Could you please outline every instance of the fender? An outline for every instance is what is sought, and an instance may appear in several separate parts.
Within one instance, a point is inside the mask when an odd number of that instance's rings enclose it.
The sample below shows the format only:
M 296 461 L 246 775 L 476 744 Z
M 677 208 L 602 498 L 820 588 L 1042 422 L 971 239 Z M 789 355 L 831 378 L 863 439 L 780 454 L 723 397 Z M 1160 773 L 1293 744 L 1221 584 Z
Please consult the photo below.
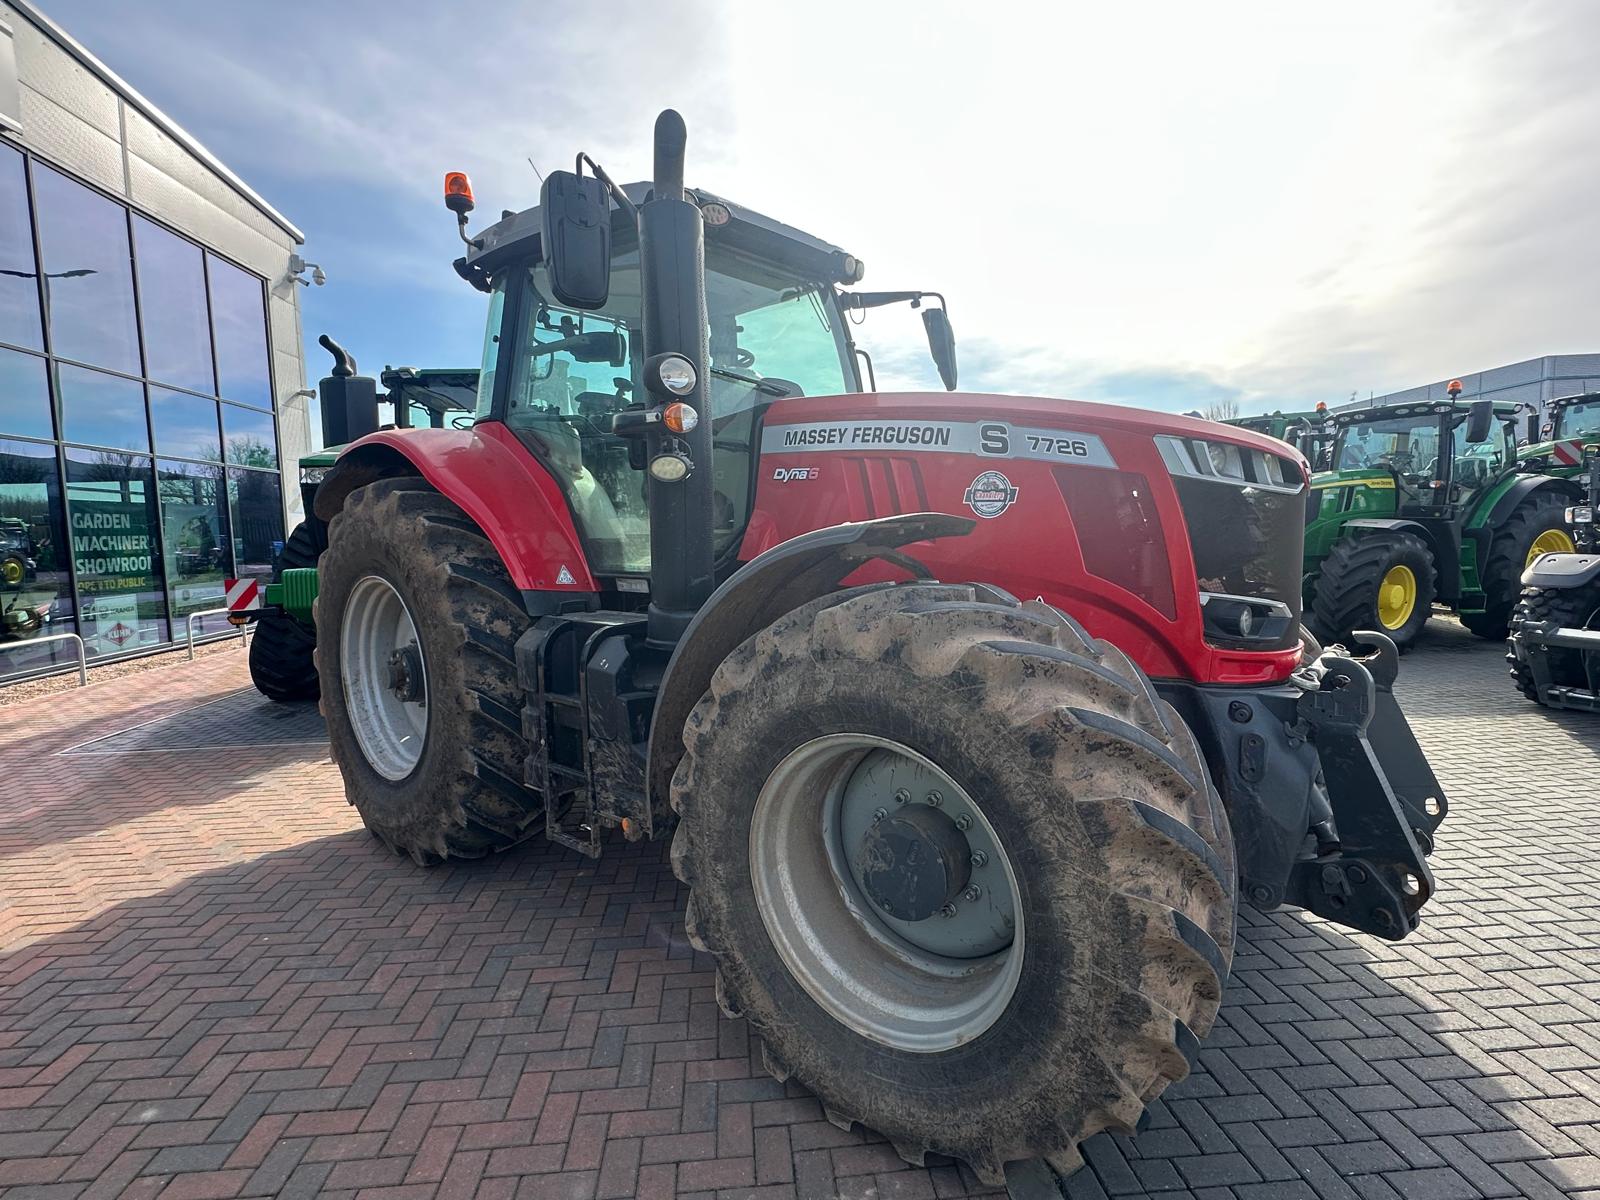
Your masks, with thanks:
M 351 490 L 385 477 L 415 473 L 464 510 L 491 541 L 529 608 L 536 615 L 597 601 L 598 587 L 591 574 L 565 498 L 555 480 L 502 423 L 482 420 L 468 430 L 442 429 L 380 430 L 347 446 L 316 492 L 316 515 L 331 522 Z
M 1557 553 L 1542 556 L 1523 572 L 1521 580 L 1522 585 L 1551 589 L 1570 589 L 1586 586 L 1600 576 L 1600 554 Z
M 743 640 L 799 606 L 839 589 L 843 580 L 871 559 L 882 558 L 925 577 L 925 568 L 897 550 L 908 543 L 967 534 L 978 524 L 974 519 L 936 513 L 915 513 L 822 528 L 781 542 L 744 565 L 720 586 L 694 616 L 669 661 L 657 695 L 648 748 L 647 784 L 651 808 L 668 812 L 671 778 L 685 752 L 681 734 L 690 712 L 708 688 L 718 666 Z
M 1516 477 L 1480 519 L 1471 524 L 1495 530 L 1505 522 L 1520 505 L 1536 491 L 1553 490 L 1560 495 L 1580 499 L 1580 489 L 1570 480 L 1553 478 L 1541 475 L 1521 475 Z

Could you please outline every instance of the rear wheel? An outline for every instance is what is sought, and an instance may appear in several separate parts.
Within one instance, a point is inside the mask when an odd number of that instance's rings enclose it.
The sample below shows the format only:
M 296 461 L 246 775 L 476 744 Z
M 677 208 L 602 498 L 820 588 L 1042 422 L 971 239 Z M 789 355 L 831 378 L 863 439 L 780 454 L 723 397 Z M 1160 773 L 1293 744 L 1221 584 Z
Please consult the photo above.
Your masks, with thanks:
M 334 758 L 344 778 L 346 795 L 375 836 L 422 864 L 478 856 L 516 844 L 541 828 L 543 801 L 520 783 L 527 747 L 521 733 L 514 644 L 530 624 L 517 591 L 488 538 L 458 507 L 414 478 L 387 479 L 353 490 L 329 528 L 329 548 L 322 557 L 316 610 L 322 702 Z
M 781 618 L 730 654 L 689 719 L 672 797 L 682 817 L 673 845 L 673 868 L 692 887 L 686 920 L 691 940 L 716 956 L 718 1002 L 759 1029 L 769 1070 L 812 1088 L 835 1124 L 862 1123 L 885 1134 L 909 1162 L 935 1151 L 965 1160 L 988 1182 L 1000 1181 L 1007 1163 L 1045 1158 L 1061 1173 L 1079 1166 L 1078 1142 L 1106 1128 L 1131 1133 L 1149 1100 L 1189 1071 L 1188 1055 L 1214 1022 L 1233 948 L 1235 862 L 1225 815 L 1188 728 L 1126 657 L 1051 608 L 978 587 L 913 584 L 870 587 L 825 597 Z
M 1436 592 L 1436 570 L 1428 545 L 1413 533 L 1401 532 L 1392 534 L 1345 537 L 1336 543 L 1319 570 L 1309 623 L 1317 637 L 1326 643 L 1348 642 L 1357 629 L 1380 630 L 1402 650 L 1414 642 L 1426 625 Z
M 1548 665 L 1551 681 L 1554 685 L 1581 688 L 1590 687 L 1584 651 L 1554 647 L 1543 649 L 1522 641 L 1520 631 L 1524 624 L 1554 622 L 1562 628 L 1600 629 L 1600 579 L 1579 587 L 1561 589 L 1526 587 L 1510 621 L 1511 646 L 1506 655 L 1512 678 L 1524 696 L 1536 702 L 1540 700 L 1529 661 L 1533 654 L 1542 654 Z
M 1511 616 L 1521 590 L 1521 574 L 1543 553 L 1572 551 L 1576 548 L 1565 525 L 1563 500 L 1559 497 L 1541 495 L 1519 507 L 1494 534 L 1489 553 L 1485 560 L 1482 584 L 1486 599 L 1483 613 L 1460 613 L 1461 623 L 1477 636 L 1490 640 L 1504 639 L 1508 634 Z
M 316 700 L 320 693 L 316 665 L 313 659 L 316 642 L 315 629 L 282 612 L 269 612 L 259 617 L 254 624 L 249 651 L 249 666 L 253 684 L 261 694 L 276 702 Z M 326 528 L 320 521 L 308 520 L 295 527 L 285 543 L 274 572 L 275 582 L 285 569 L 315 567 L 321 553 L 326 547 Z

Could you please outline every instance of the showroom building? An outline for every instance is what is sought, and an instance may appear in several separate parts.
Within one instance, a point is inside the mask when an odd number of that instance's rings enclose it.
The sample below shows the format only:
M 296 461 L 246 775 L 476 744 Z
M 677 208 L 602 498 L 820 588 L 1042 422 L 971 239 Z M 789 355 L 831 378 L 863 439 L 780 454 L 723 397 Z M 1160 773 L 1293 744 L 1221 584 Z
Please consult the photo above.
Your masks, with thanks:
M 185 638 L 188 615 L 221 606 L 227 576 L 266 576 L 300 501 L 283 474 L 310 445 L 294 256 L 302 234 L 187 134 L 29 3 L 0 0 L 0 680 L 71 664 L 71 642 L 41 642 L 50 634 L 78 633 L 92 660 L 141 653 Z M 207 617 L 197 632 L 225 632 L 226 623 Z
M 1543 356 L 1455 377 L 1463 384 L 1462 399 L 1492 399 L 1498 402 L 1520 402 L 1544 411 L 1551 399 L 1600 390 L 1600 353 Z M 1451 378 L 1446 378 L 1408 389 L 1378 396 L 1339 407 L 1354 408 L 1420 401 L 1446 399 Z

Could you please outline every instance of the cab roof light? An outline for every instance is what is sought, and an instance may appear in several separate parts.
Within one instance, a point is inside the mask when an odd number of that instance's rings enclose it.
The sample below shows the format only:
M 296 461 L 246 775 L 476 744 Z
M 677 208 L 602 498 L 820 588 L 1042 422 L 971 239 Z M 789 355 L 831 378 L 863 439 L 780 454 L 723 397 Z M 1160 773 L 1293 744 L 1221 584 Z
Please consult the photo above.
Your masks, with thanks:
M 463 172 L 453 171 L 444 175 L 444 200 L 446 208 L 463 218 L 475 208 L 475 202 L 469 177 Z

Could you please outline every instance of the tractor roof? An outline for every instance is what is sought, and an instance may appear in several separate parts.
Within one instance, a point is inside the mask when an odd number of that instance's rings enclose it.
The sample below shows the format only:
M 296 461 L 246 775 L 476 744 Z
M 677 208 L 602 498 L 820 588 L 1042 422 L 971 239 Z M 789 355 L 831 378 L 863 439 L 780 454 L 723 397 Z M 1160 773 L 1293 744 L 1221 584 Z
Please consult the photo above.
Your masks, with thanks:
M 1333 419 L 1336 425 L 1346 426 L 1400 417 L 1457 412 L 1464 414 L 1469 411 L 1474 400 L 1425 400 L 1387 404 L 1342 411 L 1334 414 Z M 1522 406 L 1516 402 L 1495 402 L 1494 407 L 1495 416 L 1504 418 L 1515 416 Z
M 1548 402 L 1550 407 L 1558 409 L 1578 404 L 1584 404 L 1600 402 L 1600 392 L 1586 392 L 1588 393 L 1575 394 L 1554 398 Z
M 721 225 L 706 225 L 707 245 L 720 242 L 753 255 L 792 266 L 803 277 L 820 282 L 849 283 L 860 279 L 860 261 L 832 244 L 704 190 L 690 191 L 690 198 L 702 207 L 714 203 L 725 207 L 730 219 Z M 467 268 L 491 274 L 510 261 L 539 256 L 542 223 L 541 211 L 537 206 L 509 215 L 476 235 L 465 257 Z M 613 246 L 630 246 L 635 238 L 631 220 L 612 203 Z M 648 199 L 653 186 L 647 181 L 623 185 L 623 192 L 637 205 Z

